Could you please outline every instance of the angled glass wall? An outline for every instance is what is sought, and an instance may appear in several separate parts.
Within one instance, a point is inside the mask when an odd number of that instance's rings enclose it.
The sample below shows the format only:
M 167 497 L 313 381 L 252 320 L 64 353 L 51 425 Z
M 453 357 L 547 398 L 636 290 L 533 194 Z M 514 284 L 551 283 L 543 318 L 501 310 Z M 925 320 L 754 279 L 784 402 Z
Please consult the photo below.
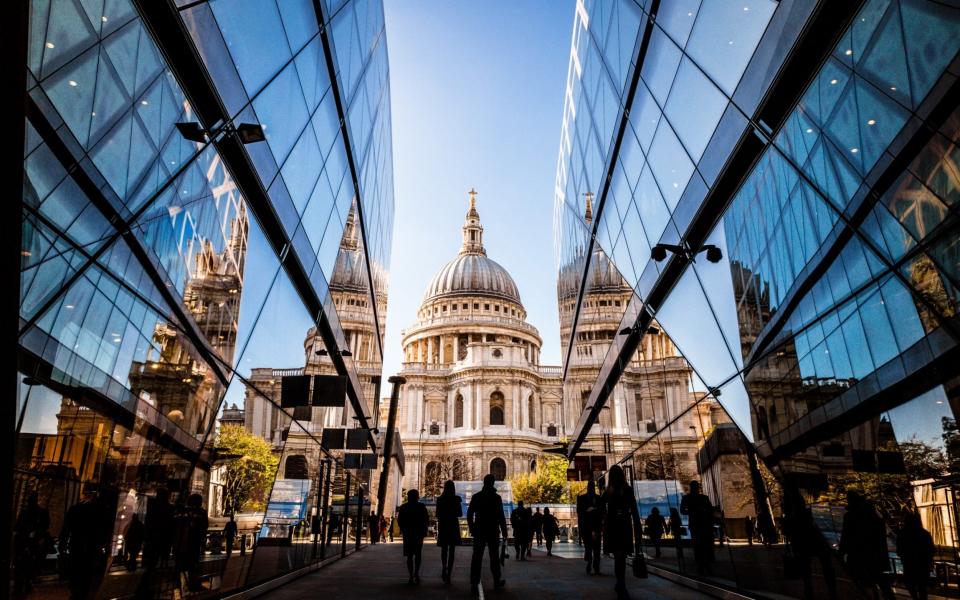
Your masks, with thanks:
M 956 596 L 955 471 L 958 352 L 957 156 L 960 11 L 954 5 L 923 0 L 828 2 L 623 1 L 616 4 L 578 2 L 556 179 L 555 226 L 560 279 L 566 282 L 570 334 L 564 357 L 567 383 L 577 371 L 576 332 L 589 330 L 591 271 L 578 257 L 598 245 L 634 292 L 595 378 L 588 385 L 573 445 L 584 443 L 652 333 L 667 336 L 695 371 L 690 392 L 700 398 L 689 410 L 712 417 L 699 435 L 695 473 L 674 469 L 656 495 L 648 489 L 658 466 L 682 464 L 669 426 L 662 426 L 620 459 L 632 475 L 644 518 L 655 503 L 666 523 L 647 520 L 644 545 L 651 564 L 745 593 L 797 597 L 885 594 L 891 588 Z M 698 481 L 713 510 L 694 524 L 679 508 L 692 480 Z
M 244 1 L 176 2 L 30 2 L 26 137 L 22 218 L 19 368 L 13 573 L 9 576 L 19 597 L 218 597 L 352 549 L 371 490 L 369 475 L 320 444 L 324 425 L 372 428 L 382 357 L 393 205 L 388 55 L 381 2 Z M 281 371 L 275 378 L 302 373 L 336 375 L 346 382 L 346 393 L 338 406 L 313 411 L 283 406 L 270 378 L 257 378 L 263 366 Z

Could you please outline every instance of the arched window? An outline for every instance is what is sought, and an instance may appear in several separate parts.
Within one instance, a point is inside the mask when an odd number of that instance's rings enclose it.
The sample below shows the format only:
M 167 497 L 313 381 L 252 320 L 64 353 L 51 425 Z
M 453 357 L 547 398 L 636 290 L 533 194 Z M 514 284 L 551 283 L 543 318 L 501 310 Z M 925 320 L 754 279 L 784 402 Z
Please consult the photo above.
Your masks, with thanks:
M 537 464 L 536 460 L 534 459 L 530 461 L 530 471 L 531 473 L 536 472 Z
M 455 399 L 454 416 L 454 427 L 463 427 L 464 415 L 464 400 L 462 394 L 457 394 Z
M 500 392 L 495 392 L 491 394 L 490 401 L 489 421 L 491 425 L 504 425 L 504 395 Z
M 284 479 L 298 479 L 303 480 L 308 479 L 308 465 L 305 456 L 301 455 L 292 455 L 287 457 L 284 467 Z
M 490 464 L 490 472 L 498 482 L 506 479 L 506 464 L 504 460 L 498 457 L 492 460 Z
M 534 397 L 532 393 L 528 399 L 528 425 L 531 429 L 536 427 L 536 407 Z

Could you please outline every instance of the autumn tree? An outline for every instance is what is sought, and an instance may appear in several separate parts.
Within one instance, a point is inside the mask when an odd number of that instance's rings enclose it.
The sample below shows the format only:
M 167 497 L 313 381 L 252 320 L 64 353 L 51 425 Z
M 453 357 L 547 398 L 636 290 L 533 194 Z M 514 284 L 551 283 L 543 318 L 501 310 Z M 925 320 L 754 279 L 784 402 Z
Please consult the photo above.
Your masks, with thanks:
M 527 504 L 538 503 L 568 504 L 574 503 L 578 494 L 582 493 L 586 486 L 586 482 L 568 482 L 566 478 L 568 463 L 567 458 L 556 457 L 545 457 L 537 462 L 536 472 L 516 474 L 511 478 L 512 490 L 514 501 L 522 501 Z
M 264 511 L 275 478 L 279 459 L 273 452 L 271 444 L 260 437 L 247 432 L 242 425 L 223 425 L 220 430 L 217 440 L 217 446 L 221 454 L 230 455 L 231 459 L 227 462 L 223 500 L 223 511 L 227 513 L 243 510 Z

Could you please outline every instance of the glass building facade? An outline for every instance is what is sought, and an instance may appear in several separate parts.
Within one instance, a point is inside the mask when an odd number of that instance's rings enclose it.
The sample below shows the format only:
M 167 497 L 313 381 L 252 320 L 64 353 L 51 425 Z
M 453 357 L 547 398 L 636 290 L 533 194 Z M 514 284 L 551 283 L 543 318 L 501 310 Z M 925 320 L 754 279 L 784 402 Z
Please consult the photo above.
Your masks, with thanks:
M 555 240 L 562 287 L 561 320 L 570 321 L 562 348 L 566 382 L 583 372 L 582 332 L 590 332 L 599 261 L 585 257 L 608 256 L 634 295 L 623 305 L 619 333 L 604 340 L 602 364 L 583 393 L 583 410 L 568 451 L 571 456 L 596 436 L 613 393 L 647 351 L 651 334 L 667 337 L 693 368 L 693 403 L 681 413 L 660 414 L 640 396 L 623 409 L 656 414 L 645 441 L 616 457 L 631 478 L 644 520 L 644 550 L 652 567 L 750 595 L 793 597 L 856 597 L 892 586 L 904 590 L 924 585 L 939 595 L 958 596 L 958 415 L 960 411 L 959 287 L 960 111 L 960 6 L 929 0 L 814 1 L 626 0 L 577 2 L 555 189 Z M 699 481 L 712 509 L 698 516 L 683 499 L 692 480 Z M 677 448 L 676 438 L 696 434 L 695 470 Z M 654 506 L 667 521 L 648 519 Z
M 362 445 L 376 452 L 375 424 L 394 210 L 388 53 L 380 0 L 53 1 L 29 1 L 25 136 L 21 224 L 19 337 L 11 580 L 18 597 L 216 597 L 316 564 L 357 544 L 358 511 L 369 510 L 370 473 L 323 446 L 316 412 L 287 406 L 252 370 L 267 365 L 303 374 L 305 351 L 341 383 L 337 423 L 364 430 Z M 258 437 L 242 410 L 252 397 L 270 406 L 282 420 L 276 440 Z M 362 349 L 341 321 L 343 311 L 369 329 Z M 349 288 L 349 301 L 336 295 Z

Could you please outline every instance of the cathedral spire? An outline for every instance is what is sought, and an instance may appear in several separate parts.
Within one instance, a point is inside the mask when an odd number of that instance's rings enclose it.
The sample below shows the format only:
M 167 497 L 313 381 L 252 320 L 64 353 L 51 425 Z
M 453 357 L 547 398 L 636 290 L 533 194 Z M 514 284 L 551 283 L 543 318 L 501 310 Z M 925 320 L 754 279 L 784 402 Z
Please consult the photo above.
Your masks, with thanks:
M 588 191 L 584 195 L 586 199 L 586 205 L 584 218 L 586 223 L 588 226 L 592 225 L 593 213 L 592 201 L 593 199 L 593 193 Z
M 469 209 L 466 215 L 464 224 L 462 228 L 463 236 L 463 243 L 460 251 L 460 255 L 473 254 L 486 255 L 482 242 L 483 228 L 480 224 L 480 218 L 476 206 L 476 197 L 478 193 L 472 187 L 468 193 L 470 197 Z

